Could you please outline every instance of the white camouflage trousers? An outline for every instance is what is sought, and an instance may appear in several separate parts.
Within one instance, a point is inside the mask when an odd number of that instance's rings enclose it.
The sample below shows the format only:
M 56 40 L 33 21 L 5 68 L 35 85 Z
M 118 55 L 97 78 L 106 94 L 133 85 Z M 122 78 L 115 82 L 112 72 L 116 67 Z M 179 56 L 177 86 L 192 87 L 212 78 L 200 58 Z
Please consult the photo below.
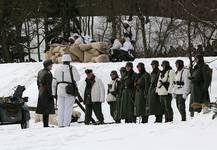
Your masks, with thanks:
M 73 106 L 75 101 L 75 97 L 71 96 L 64 97 L 60 96 L 59 95 L 57 101 L 58 99 L 58 125 L 59 127 L 63 127 L 70 126 L 72 113 L 73 111 Z

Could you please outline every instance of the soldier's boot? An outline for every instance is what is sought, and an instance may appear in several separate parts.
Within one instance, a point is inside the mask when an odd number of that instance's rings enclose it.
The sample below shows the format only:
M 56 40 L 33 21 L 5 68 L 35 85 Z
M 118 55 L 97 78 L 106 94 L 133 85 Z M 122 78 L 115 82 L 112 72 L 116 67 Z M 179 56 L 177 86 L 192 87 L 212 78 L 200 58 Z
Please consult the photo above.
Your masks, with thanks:
M 144 116 L 143 118 L 142 116 L 142 123 L 148 123 L 148 116 Z
M 190 117 L 194 117 L 194 112 L 192 110 L 190 113 Z
M 182 114 L 181 117 L 182 118 L 181 121 L 186 121 L 186 114 Z
M 129 119 L 125 119 L 125 123 L 130 123 Z
M 162 115 L 157 115 L 155 116 L 156 118 L 154 123 L 162 123 Z
M 48 123 L 49 121 L 49 116 L 50 115 L 46 114 L 44 115 L 43 116 L 43 126 L 45 127 L 49 127 Z
M 117 119 L 115 121 L 117 124 L 121 123 L 121 120 Z

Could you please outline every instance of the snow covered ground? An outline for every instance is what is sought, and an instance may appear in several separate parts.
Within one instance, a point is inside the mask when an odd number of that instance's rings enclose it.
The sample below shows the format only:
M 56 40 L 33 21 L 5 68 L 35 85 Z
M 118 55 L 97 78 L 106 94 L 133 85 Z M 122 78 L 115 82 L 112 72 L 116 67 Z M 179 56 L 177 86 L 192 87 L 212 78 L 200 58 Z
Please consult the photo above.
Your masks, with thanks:
M 0 150 L 30 150 L 34 149 L 51 150 L 60 150 L 78 149 L 83 150 L 88 149 L 101 150 L 122 149 L 126 150 L 139 149 L 158 150 L 156 149 L 167 150 L 177 150 L 198 149 L 196 150 L 212 149 L 217 148 L 215 144 L 217 133 L 217 120 L 211 120 L 211 114 L 196 114 L 195 118 L 190 118 L 188 113 L 187 122 L 180 122 L 180 116 L 176 108 L 175 102 L 173 100 L 174 115 L 174 119 L 173 123 L 154 124 L 154 118 L 151 116 L 149 124 L 117 124 L 93 126 L 94 125 L 86 126 L 83 124 L 73 123 L 70 127 L 64 128 L 42 128 L 42 123 L 34 123 L 34 115 L 32 112 L 32 118 L 30 124 L 30 128 L 26 130 L 21 130 L 19 125 L 4 126 L 0 126 Z M 42 63 L 22 63 L 20 64 L 1 64 L 0 67 L 1 72 L 0 77 L 0 96 L 7 96 L 11 94 L 13 90 L 12 90 L 17 84 L 25 85 L 27 88 L 23 95 L 29 97 L 28 106 L 36 106 L 38 94 L 36 83 L 37 72 L 42 68 Z M 74 63 L 73 65 L 77 67 L 82 78 L 83 81 L 85 77 L 84 70 L 87 68 L 91 68 L 98 77 L 102 79 L 105 85 L 109 82 L 110 78 L 109 74 L 111 70 L 118 70 L 126 64 L 123 62 L 119 63 L 102 63 L 98 64 L 90 63 Z M 211 87 L 211 100 L 214 101 L 217 96 L 217 60 L 209 64 L 212 69 L 213 67 L 213 81 Z M 135 72 L 136 70 L 136 65 L 139 61 L 145 63 L 147 72 L 151 72 L 150 62 L 154 59 L 138 59 L 134 61 Z M 109 108 L 107 103 L 103 103 L 103 111 L 105 118 L 105 122 L 110 122 L 112 119 L 109 114 Z M 172 67 L 175 68 L 175 60 L 179 58 L 167 58 L 170 62 Z M 214 57 L 208 57 L 204 59 L 207 62 L 217 59 Z M 180 58 L 185 60 L 186 66 L 189 63 L 188 58 Z M 160 62 L 165 59 L 157 58 Z M 54 65 L 54 71 L 57 65 Z M 78 84 L 79 88 L 83 88 Z M 83 121 L 83 113 L 81 119 Z M 185 103 L 188 105 L 188 101 Z

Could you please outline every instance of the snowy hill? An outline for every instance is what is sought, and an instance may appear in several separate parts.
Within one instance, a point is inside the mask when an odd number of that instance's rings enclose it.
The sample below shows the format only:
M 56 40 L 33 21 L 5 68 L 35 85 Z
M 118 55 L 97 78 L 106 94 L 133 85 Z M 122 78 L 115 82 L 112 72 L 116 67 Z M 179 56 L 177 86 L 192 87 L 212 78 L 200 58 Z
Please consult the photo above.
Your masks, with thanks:
M 21 130 L 19 125 L 5 126 L 0 126 L 0 150 L 28 150 L 37 149 L 50 150 L 56 149 L 60 150 L 79 149 L 83 150 L 88 149 L 102 150 L 113 149 L 122 149 L 126 150 L 131 149 L 142 149 L 155 150 L 159 149 L 164 150 L 178 150 L 197 149 L 202 150 L 215 148 L 215 138 L 217 134 L 217 120 L 211 120 L 211 114 L 196 114 L 195 118 L 191 118 L 187 114 L 187 122 L 180 122 L 180 116 L 176 108 L 175 102 L 173 100 L 174 118 L 174 123 L 153 124 L 154 118 L 151 117 L 149 124 L 118 124 L 95 126 L 86 126 L 82 124 L 73 123 L 69 128 L 42 128 L 42 123 L 34 123 L 34 117 L 31 121 L 30 128 L 26 130 Z M 36 82 L 37 73 L 42 67 L 42 63 L 27 63 L 17 64 L 1 64 L 0 67 L 1 72 L 0 77 L 0 96 L 7 96 L 11 94 L 13 87 L 19 84 L 24 85 L 27 88 L 23 95 L 29 97 L 28 105 L 32 106 L 36 106 L 38 94 Z M 125 65 L 125 61 L 120 63 L 103 63 L 99 64 L 89 63 L 75 63 L 73 64 L 79 71 L 82 78 L 81 81 L 85 78 L 84 70 L 87 68 L 91 68 L 97 76 L 103 80 L 105 87 L 110 80 L 110 76 L 109 75 L 111 70 L 118 70 Z M 216 88 L 217 90 L 217 60 L 209 64 L 212 69 L 213 67 L 213 81 L 211 87 L 211 100 L 214 101 L 217 96 Z M 135 72 L 137 63 L 141 62 L 145 63 L 147 72 L 151 72 L 151 68 L 150 64 L 153 59 L 138 59 L 134 61 Z M 109 114 L 108 103 L 103 103 L 103 111 L 105 118 L 105 122 L 112 120 Z M 175 69 L 175 62 L 177 58 L 165 58 L 170 61 L 172 67 Z M 207 57 L 204 61 L 209 62 L 215 59 L 215 57 Z M 189 62 L 188 58 L 180 58 L 185 61 L 186 66 Z M 161 62 L 164 58 L 157 58 Z M 53 69 L 54 71 L 57 65 L 54 65 Z M 82 88 L 78 82 L 79 89 Z M 188 108 L 188 100 L 187 102 L 187 110 Z

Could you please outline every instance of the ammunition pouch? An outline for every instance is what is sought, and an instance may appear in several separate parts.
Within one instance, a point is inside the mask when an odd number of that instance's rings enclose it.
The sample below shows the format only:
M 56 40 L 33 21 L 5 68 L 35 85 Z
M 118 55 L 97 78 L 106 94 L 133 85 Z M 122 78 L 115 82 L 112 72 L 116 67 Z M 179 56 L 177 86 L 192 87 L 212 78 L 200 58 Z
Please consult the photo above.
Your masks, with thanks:
M 184 82 L 182 81 L 174 81 L 174 83 L 175 85 L 184 86 Z

